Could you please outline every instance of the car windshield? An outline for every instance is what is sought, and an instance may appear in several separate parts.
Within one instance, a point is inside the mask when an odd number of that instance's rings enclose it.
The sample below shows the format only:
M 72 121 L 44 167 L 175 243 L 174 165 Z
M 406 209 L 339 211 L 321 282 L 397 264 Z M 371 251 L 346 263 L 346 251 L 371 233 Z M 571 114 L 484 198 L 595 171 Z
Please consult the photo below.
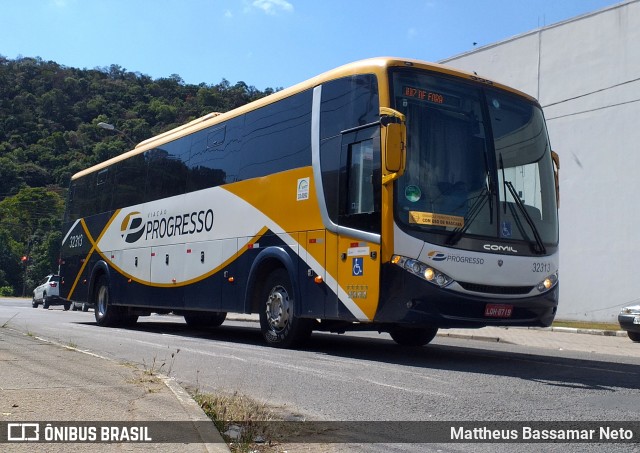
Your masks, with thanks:
M 429 241 L 454 246 L 464 237 L 527 241 L 537 250 L 544 250 L 543 244 L 557 244 L 557 209 L 551 156 L 542 112 L 534 103 L 513 94 L 448 77 L 412 70 L 396 70 L 392 77 L 396 109 L 405 114 L 407 119 L 407 156 L 405 173 L 398 181 L 396 217 L 409 231 L 434 235 Z

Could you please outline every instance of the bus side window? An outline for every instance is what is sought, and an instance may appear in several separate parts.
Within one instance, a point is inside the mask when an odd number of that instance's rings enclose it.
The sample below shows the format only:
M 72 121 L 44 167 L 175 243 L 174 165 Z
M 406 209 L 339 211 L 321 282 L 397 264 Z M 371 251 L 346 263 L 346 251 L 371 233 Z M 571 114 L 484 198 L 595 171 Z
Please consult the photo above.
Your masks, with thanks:
M 356 138 L 353 142 L 343 145 L 342 168 L 340 174 L 339 193 L 340 191 L 339 224 L 345 226 L 367 232 L 379 233 L 381 229 L 380 216 L 381 167 L 380 160 L 379 135 L 374 133 L 373 137 L 365 140 L 358 140 L 357 136 L 361 134 L 371 136 L 371 132 L 377 132 L 376 127 L 343 138 L 350 141 Z
M 163 144 L 159 147 L 145 152 L 145 159 L 148 169 L 146 177 L 146 190 L 145 201 L 149 201 L 184 194 L 186 187 L 190 149 L 191 136 L 187 136 L 168 143 Z
M 311 102 L 312 94 L 311 90 L 307 90 L 278 102 L 247 113 L 245 117 L 245 125 L 241 148 L 241 162 L 238 174 L 238 180 L 244 180 L 311 165 L 311 150 L 310 145 L 311 123 Z
M 112 209 L 122 208 L 142 203 L 143 201 L 144 192 L 140 188 L 140 184 L 145 181 L 146 173 L 146 167 L 144 158 L 141 154 L 120 162 L 113 166 L 113 170 L 115 170 L 115 181 L 113 193 Z
M 320 118 L 320 158 L 322 173 L 324 196 L 328 214 L 333 222 L 338 223 L 338 216 L 344 214 L 345 205 L 343 199 L 339 199 L 337 188 L 340 187 L 343 192 L 346 188 L 339 182 L 344 178 L 339 176 L 345 165 L 345 155 L 341 159 L 343 140 L 342 131 L 367 124 L 373 123 L 379 119 L 379 100 L 376 77 L 370 74 L 347 77 L 330 81 L 322 85 L 322 94 Z
M 109 168 L 105 168 L 97 173 L 96 182 L 96 212 L 105 212 L 111 210 L 112 194 L 113 189 L 112 182 L 112 172 L 109 171 Z
M 212 129 L 207 129 L 194 133 L 191 146 L 191 152 L 189 162 L 189 171 L 187 185 L 187 192 L 191 192 L 217 186 L 225 183 L 226 174 L 221 168 L 222 157 L 224 148 L 226 124 L 214 126 Z
M 347 215 L 370 213 L 374 211 L 373 182 L 373 151 L 372 140 L 367 140 L 362 142 L 351 144 L 349 149 L 347 202 L 346 211 Z

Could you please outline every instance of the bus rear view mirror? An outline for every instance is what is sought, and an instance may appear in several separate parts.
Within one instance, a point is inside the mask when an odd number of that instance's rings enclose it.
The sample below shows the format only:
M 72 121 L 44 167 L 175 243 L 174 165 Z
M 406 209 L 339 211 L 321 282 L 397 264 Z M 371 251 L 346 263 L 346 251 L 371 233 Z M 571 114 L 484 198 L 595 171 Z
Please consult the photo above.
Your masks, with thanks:
M 386 170 L 393 173 L 403 171 L 405 149 L 404 138 L 404 125 L 399 123 L 391 123 L 386 126 Z
M 401 113 L 390 108 L 382 107 L 380 110 L 381 118 L 380 123 L 383 127 L 384 147 L 384 158 L 386 174 L 383 178 L 383 183 L 387 183 L 401 176 L 404 170 L 405 163 L 406 143 L 406 135 L 405 116 Z

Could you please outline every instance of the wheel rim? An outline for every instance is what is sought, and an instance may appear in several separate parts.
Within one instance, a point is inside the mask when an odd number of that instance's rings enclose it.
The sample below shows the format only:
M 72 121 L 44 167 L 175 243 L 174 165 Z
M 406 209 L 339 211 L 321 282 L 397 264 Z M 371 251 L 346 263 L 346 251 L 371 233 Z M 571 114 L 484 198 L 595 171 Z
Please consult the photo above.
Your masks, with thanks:
M 285 288 L 281 286 L 276 286 L 271 291 L 268 297 L 266 305 L 266 316 L 270 329 L 275 332 L 279 332 L 285 329 L 289 321 L 290 313 L 290 299 Z
M 98 315 L 101 317 L 105 316 L 107 308 L 108 296 L 108 292 L 106 286 L 101 286 L 98 291 L 97 298 L 97 307 Z

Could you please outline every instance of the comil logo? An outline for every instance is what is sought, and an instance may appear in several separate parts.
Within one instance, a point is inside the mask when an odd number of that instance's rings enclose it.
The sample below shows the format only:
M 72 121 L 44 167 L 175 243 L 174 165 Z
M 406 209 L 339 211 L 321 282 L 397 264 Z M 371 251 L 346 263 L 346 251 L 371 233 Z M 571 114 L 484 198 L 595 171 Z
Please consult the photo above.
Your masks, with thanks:
M 145 228 L 144 227 L 143 219 L 141 213 L 136 211 L 137 212 L 132 212 L 126 215 L 121 224 L 121 235 L 127 243 L 134 243 L 139 240 L 144 233 Z

